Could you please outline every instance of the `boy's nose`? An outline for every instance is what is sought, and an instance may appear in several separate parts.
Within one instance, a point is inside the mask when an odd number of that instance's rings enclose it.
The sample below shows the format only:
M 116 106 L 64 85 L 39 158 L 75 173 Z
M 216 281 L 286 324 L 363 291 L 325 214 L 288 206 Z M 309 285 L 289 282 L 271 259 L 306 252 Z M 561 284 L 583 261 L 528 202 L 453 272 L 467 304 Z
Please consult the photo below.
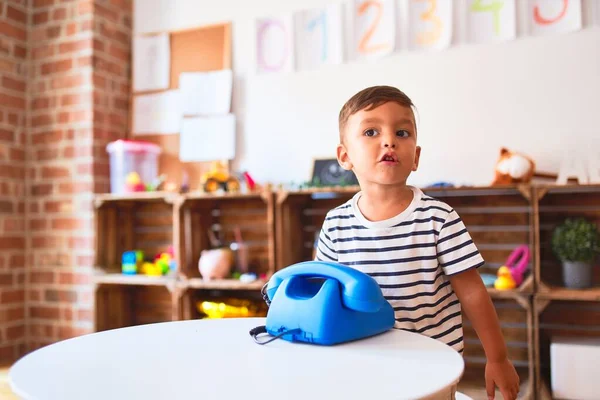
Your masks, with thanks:
M 390 147 L 391 148 L 395 148 L 395 144 L 394 143 L 390 143 L 386 142 L 384 144 L 385 149 L 386 148 Z

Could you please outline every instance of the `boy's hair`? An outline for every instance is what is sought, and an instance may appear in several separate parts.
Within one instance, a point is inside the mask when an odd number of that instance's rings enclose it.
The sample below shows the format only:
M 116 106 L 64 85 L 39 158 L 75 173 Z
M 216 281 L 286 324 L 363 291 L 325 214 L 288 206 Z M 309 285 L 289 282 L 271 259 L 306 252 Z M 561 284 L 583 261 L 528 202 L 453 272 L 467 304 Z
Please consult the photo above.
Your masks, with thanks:
M 405 93 L 394 87 L 388 86 L 373 86 L 364 89 L 352 96 L 344 105 L 340 111 L 339 116 L 339 126 L 340 142 L 343 138 L 344 127 L 350 116 L 363 109 L 368 110 L 375 108 L 387 102 L 395 102 L 402 106 L 410 108 L 413 114 L 414 119 L 414 105 L 411 99 Z

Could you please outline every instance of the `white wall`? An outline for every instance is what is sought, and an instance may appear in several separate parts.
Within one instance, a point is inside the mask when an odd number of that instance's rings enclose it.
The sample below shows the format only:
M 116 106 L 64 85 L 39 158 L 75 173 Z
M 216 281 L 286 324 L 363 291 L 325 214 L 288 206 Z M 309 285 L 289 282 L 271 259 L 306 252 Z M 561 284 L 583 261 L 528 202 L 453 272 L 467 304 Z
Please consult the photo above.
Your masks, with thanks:
M 412 184 L 423 185 L 441 180 L 470 184 L 488 184 L 493 176 L 493 169 L 500 147 L 505 146 L 532 155 L 541 170 L 556 171 L 566 147 L 600 150 L 600 28 L 586 18 L 584 31 L 563 35 L 540 37 L 526 37 L 524 1 L 519 0 L 519 37 L 516 41 L 493 45 L 470 45 L 462 42 L 462 33 L 457 33 L 453 47 L 441 52 L 417 53 L 400 52 L 376 62 L 353 62 L 309 72 L 257 76 L 254 71 L 254 18 L 329 4 L 329 0 L 134 0 L 134 31 L 138 33 L 180 29 L 227 21 L 233 24 L 234 111 L 238 117 L 238 154 L 235 165 L 248 169 L 255 179 L 277 183 L 309 180 L 313 157 L 333 157 L 337 141 L 337 114 L 347 98 L 364 87 L 376 84 L 396 85 L 410 95 L 418 107 L 419 141 L 423 149 L 420 169 L 411 178 Z M 584 10 L 599 12 L 591 0 L 584 0 Z

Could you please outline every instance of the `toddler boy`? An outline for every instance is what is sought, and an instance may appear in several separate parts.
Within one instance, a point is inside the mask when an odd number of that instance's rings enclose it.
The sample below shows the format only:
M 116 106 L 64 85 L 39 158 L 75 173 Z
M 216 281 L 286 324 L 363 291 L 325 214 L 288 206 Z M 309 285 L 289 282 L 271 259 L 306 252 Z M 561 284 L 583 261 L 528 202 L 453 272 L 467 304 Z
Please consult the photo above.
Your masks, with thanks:
M 519 388 L 519 378 L 508 356 L 493 303 L 476 269 L 485 263 L 458 214 L 446 203 L 426 195 L 418 188 L 407 185 L 407 177 L 418 168 L 421 149 L 417 144 L 417 131 L 411 98 L 396 88 L 385 86 L 376 86 L 362 90 L 349 99 L 340 111 L 339 122 L 340 143 L 337 148 L 337 160 L 343 168 L 354 171 L 361 189 L 351 200 L 327 213 L 318 241 L 316 259 L 324 261 L 333 261 L 351 266 L 372 276 L 379 284 L 385 297 L 395 310 L 396 328 L 419 333 L 441 341 L 462 354 L 464 347 L 461 311 L 465 312 L 482 342 L 487 359 L 485 375 L 488 397 L 493 398 L 496 385 L 506 399 L 516 399 Z

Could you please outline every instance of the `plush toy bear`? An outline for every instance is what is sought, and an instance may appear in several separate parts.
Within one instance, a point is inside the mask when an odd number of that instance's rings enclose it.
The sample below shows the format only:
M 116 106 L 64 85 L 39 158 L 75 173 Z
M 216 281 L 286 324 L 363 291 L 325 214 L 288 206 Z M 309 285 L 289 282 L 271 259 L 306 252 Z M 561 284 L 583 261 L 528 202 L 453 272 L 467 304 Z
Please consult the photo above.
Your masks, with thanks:
M 517 183 L 527 183 L 531 181 L 535 171 L 535 163 L 531 158 L 523 154 L 515 152 L 503 147 L 500 151 L 500 155 L 495 167 L 495 176 L 492 185 L 497 185 Z

